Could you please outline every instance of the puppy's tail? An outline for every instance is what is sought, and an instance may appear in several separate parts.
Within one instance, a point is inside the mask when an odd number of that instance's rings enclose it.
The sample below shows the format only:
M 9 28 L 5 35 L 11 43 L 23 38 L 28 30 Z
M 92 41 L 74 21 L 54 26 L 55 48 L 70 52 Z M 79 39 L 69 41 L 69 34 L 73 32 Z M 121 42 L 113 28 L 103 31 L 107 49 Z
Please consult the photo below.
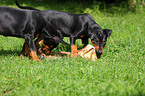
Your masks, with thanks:
M 57 42 L 55 43 L 61 43 L 67 45 L 71 45 L 69 44 L 59 37 L 57 36 L 56 36 L 51 39 L 53 39 Z
M 17 6 L 18 7 L 22 9 L 24 9 L 35 10 L 39 11 L 40 10 L 32 7 L 27 6 L 23 6 L 19 5 L 18 1 L 16 0 L 15 1 L 15 2 Z

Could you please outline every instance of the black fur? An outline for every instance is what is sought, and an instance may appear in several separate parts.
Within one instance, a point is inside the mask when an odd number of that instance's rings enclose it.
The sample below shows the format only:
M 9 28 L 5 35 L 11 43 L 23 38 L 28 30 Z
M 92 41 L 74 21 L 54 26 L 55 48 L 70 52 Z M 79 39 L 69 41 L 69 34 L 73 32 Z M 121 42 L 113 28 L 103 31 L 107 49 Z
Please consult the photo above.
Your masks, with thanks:
M 70 41 L 71 45 L 75 45 L 76 38 L 77 39 L 82 39 L 82 41 L 85 47 L 88 43 L 88 39 L 90 38 L 91 39 L 93 44 L 96 48 L 97 52 L 97 56 L 101 56 L 107 41 L 107 38 L 111 35 L 112 31 L 113 30 L 107 29 L 102 29 L 95 21 L 92 17 L 91 15 L 87 14 L 75 14 L 67 12 L 52 10 L 42 10 L 41 13 L 44 18 L 53 25 L 55 29 L 59 32 L 62 37 L 70 37 Z M 16 3 L 18 7 L 20 8 L 34 10 L 39 10 L 32 7 L 25 7 L 23 6 L 19 7 L 20 6 L 16 0 L 17 3 Z M 56 43 L 55 41 L 54 43 Z
M 62 38 L 52 25 L 48 22 L 46 22 L 45 18 L 42 17 L 42 13 L 40 11 L 30 10 L 17 9 L 9 7 L 1 6 L 0 7 L 0 35 L 7 36 L 12 36 L 22 38 L 24 38 L 26 43 L 27 43 L 30 50 L 34 52 L 36 52 L 36 50 L 34 40 L 37 34 L 43 35 L 44 41 L 46 40 L 44 39 L 54 39 L 55 42 L 60 42 L 66 44 L 62 39 Z M 57 40 L 56 38 L 57 36 Z M 23 48 L 25 48 L 24 46 Z

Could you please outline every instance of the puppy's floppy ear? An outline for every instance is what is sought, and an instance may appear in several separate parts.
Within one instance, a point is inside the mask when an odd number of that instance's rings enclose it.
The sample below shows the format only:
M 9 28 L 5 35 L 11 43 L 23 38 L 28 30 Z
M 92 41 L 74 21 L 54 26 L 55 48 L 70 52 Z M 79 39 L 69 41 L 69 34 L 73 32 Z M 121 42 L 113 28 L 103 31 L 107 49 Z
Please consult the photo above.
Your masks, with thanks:
M 103 29 L 103 31 L 107 36 L 108 37 L 111 35 L 112 31 L 113 30 L 107 29 Z

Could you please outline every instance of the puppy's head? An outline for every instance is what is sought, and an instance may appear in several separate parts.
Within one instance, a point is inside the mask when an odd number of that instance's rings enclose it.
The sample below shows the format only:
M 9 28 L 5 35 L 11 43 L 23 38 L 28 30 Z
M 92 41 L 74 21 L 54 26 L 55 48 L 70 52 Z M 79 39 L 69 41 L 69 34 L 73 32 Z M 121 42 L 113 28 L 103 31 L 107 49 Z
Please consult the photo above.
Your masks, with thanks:
M 57 47 L 59 43 L 56 42 L 52 39 L 48 39 L 43 41 L 43 46 L 39 48 L 39 51 L 38 49 L 39 53 L 43 53 L 47 54 L 51 53 L 52 50 Z
M 91 40 L 94 46 L 95 46 L 96 54 L 97 52 L 97 57 L 100 57 L 104 51 L 105 46 L 107 42 L 107 38 L 111 35 L 112 31 L 113 30 L 107 29 L 103 29 L 105 30 L 99 29 L 97 29 L 95 33 L 94 31 L 93 34 L 91 36 Z

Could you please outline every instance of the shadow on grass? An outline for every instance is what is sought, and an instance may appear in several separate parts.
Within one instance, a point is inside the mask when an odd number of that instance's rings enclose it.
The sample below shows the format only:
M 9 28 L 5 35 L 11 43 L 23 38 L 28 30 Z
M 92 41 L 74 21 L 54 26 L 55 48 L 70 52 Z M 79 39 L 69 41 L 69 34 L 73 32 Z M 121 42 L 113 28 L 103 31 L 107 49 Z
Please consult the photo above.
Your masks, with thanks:
M 20 50 L 6 50 L 2 49 L 1 51 L 0 49 L 0 56 L 5 56 L 12 55 L 16 55 L 20 56 L 21 52 Z

